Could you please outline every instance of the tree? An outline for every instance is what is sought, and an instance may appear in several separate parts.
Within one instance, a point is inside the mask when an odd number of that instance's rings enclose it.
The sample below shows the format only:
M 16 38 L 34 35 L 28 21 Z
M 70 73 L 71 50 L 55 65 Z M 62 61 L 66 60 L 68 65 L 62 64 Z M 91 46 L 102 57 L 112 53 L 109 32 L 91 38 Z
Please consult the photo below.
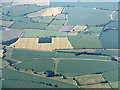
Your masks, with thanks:
M 43 73 L 46 74 L 46 77 L 54 77 L 55 75 L 56 74 L 52 71 L 50 70 L 47 71 Z

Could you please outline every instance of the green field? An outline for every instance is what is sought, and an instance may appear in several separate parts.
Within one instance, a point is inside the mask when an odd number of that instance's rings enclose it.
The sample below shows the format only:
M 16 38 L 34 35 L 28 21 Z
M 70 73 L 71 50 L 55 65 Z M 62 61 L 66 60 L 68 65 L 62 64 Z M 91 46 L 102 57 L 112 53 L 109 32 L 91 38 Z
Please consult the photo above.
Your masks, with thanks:
M 108 81 L 110 82 L 114 82 L 118 81 L 118 66 L 115 70 L 113 67 L 114 70 L 107 71 L 103 73 L 104 78 Z
M 69 75 L 70 74 L 89 74 L 93 73 L 102 72 L 107 70 L 111 70 L 112 69 L 117 68 L 117 62 L 102 61 L 96 61 L 82 60 L 74 60 L 70 59 L 72 60 L 68 59 L 70 60 L 61 60 L 58 65 L 58 72 L 62 73 L 63 74 Z
M 58 15 L 57 15 L 55 19 L 63 19 L 61 20 L 66 19 L 66 15 L 64 14 L 60 14 Z
M 25 32 L 26 32 L 24 36 L 24 37 L 28 37 L 26 38 L 31 37 L 35 37 L 33 38 L 38 37 L 46 37 L 55 36 L 59 37 L 62 36 L 66 36 L 66 33 L 64 32 L 50 31 L 44 30 L 40 30 L 30 29 L 26 29 Z
M 23 73 L 21 72 L 11 70 L 7 69 L 4 69 L 3 72 L 3 78 L 5 78 L 5 79 L 2 84 L 3 84 L 3 88 L 56 88 L 55 86 L 55 85 L 59 86 L 57 88 L 68 88 L 66 87 L 72 88 L 76 88 L 76 86 L 71 84 L 66 83 L 58 81 L 45 78 L 32 75 Z M 47 85 L 47 84 L 51 84 L 52 85 Z
M 63 25 L 49 25 L 46 29 L 46 30 L 51 31 L 59 31 L 62 26 Z
M 53 20 L 51 24 L 49 25 L 63 25 L 67 23 L 67 20 Z
M 47 24 L 43 23 L 40 23 L 28 22 L 17 22 L 11 26 L 11 28 L 18 29 L 41 29 L 39 30 L 44 29 L 47 27 Z
M 11 20 L 24 22 L 30 22 L 30 18 L 27 18 L 23 16 L 12 17 L 8 16 L 4 16 L 3 15 L 2 20 L 9 20 L 10 21 Z
M 54 17 L 46 16 L 47 17 L 42 16 L 44 17 L 40 16 L 42 17 L 34 17 L 30 20 L 37 22 L 48 23 L 50 23 Z
M 105 60 L 109 60 L 109 57 L 102 57 L 95 55 L 77 55 L 73 53 L 57 53 L 56 56 L 57 54 L 58 58 L 74 58 L 87 59 L 92 59 L 95 60 L 93 59 Z
M 0 20 L 0 26 L 10 27 L 15 21 L 10 21 Z
M 50 58 L 54 57 L 54 53 L 52 52 L 48 52 L 36 51 L 30 50 L 18 49 L 14 49 L 12 54 L 11 58 L 15 59 L 19 61 L 24 61 L 22 62 L 27 61 L 31 61 L 35 59 L 33 58 L 40 58 L 38 59 L 46 58 Z
M 100 40 L 104 48 L 113 49 L 117 49 L 118 47 L 118 30 L 109 30 L 105 31 L 100 37 Z
M 120 81 L 116 82 L 112 82 L 110 85 L 113 87 L 111 88 L 118 88 L 119 86 Z
M 68 25 L 99 25 L 104 23 L 108 23 L 106 22 L 110 21 L 110 16 L 109 15 L 113 12 L 111 11 L 106 11 L 98 10 L 94 10 L 90 8 L 76 7 L 66 7 L 63 13 L 68 13 L 68 20 L 69 20 L 67 24 Z
M 97 35 L 96 36 L 96 32 L 95 34 L 87 33 L 89 34 L 78 33 L 78 35 L 76 36 L 68 36 L 68 38 L 70 42 L 74 48 L 103 48 L 103 47 Z
M 14 65 L 20 69 L 24 69 L 33 70 L 37 72 L 44 72 L 48 70 L 52 70 L 53 68 L 53 60 L 52 59 L 48 59 L 42 58 L 44 59 L 40 58 L 42 59 L 37 58 L 39 59 L 28 60 L 30 61 L 24 61 L 20 64 Z
M 38 10 L 43 8 L 44 7 L 40 7 L 35 5 L 16 5 L 18 6 L 9 7 L 9 11 L 8 15 L 13 16 L 24 16 L 29 13 L 34 12 Z
M 99 53 L 109 55 L 114 56 L 118 56 L 118 54 L 120 51 L 115 50 L 117 51 L 113 50 L 96 50 L 96 53 Z

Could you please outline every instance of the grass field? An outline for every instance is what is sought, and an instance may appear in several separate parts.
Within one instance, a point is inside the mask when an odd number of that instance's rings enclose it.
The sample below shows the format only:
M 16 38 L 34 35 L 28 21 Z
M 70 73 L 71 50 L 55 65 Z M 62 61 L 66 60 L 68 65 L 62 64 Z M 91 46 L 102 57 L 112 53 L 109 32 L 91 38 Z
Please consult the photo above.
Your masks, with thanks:
M 119 86 L 120 81 L 116 82 L 113 82 L 109 84 L 113 87 L 111 88 L 118 88 Z
M 96 53 L 100 53 L 113 56 L 118 56 L 118 54 L 120 51 L 116 50 L 96 50 Z
M 51 24 L 49 25 L 65 25 L 67 22 L 67 20 L 53 20 Z
M 42 58 L 44 59 L 40 58 L 42 59 L 39 58 L 37 59 L 32 58 L 32 60 L 28 60 L 23 62 L 20 64 L 14 65 L 20 69 L 27 69 L 32 70 L 33 69 L 35 71 L 40 72 L 44 72 L 48 70 L 52 70 L 53 68 L 53 60 L 51 59 Z
M 96 60 L 94 59 L 103 60 L 109 60 L 109 57 L 105 56 L 107 57 L 98 56 L 94 55 L 77 55 L 73 53 L 58 53 L 60 52 L 56 53 L 56 55 L 60 58 L 74 58 L 87 59 L 91 59 Z
M 34 17 L 30 20 L 37 22 L 46 23 L 50 23 L 54 17 L 50 16 L 45 17 L 43 16 L 39 17 Z
M 54 37 L 66 36 L 66 33 L 64 32 L 50 31 L 40 30 L 30 29 L 26 29 L 25 32 L 26 32 L 24 36 L 25 37 L 29 38 L 30 37 L 45 37 L 56 36 Z
M 27 22 L 17 22 L 11 26 L 11 28 L 18 29 L 41 29 L 39 30 L 44 29 L 46 28 L 48 24 L 43 23 L 39 23 L 29 22 L 25 23 Z
M 80 33 L 76 36 L 68 36 L 68 38 L 70 42 L 74 48 L 103 48 L 103 47 L 97 35 L 95 34 L 91 34 L 89 33 L 87 34 Z
M 93 73 L 102 72 L 107 70 L 111 70 L 112 69 L 117 68 L 117 62 L 110 62 L 100 61 L 96 61 L 82 60 L 72 60 L 68 59 L 70 60 L 61 60 L 58 65 L 58 72 L 59 72 L 63 74 L 69 75 L 70 74 L 89 74 Z
M 114 82 L 118 81 L 118 68 L 116 68 L 116 69 L 108 71 L 103 73 L 104 78 L 108 81 L 110 82 Z
M 15 21 L 10 21 L 0 20 L 0 26 L 10 27 Z
M 110 16 L 109 16 L 112 12 L 113 11 L 108 11 L 94 10 L 89 8 L 75 7 L 66 7 L 64 11 L 64 13 L 68 13 L 68 20 L 69 20 L 67 24 L 68 25 L 99 25 L 107 22 L 110 21 Z M 78 13 L 79 12 L 81 13 Z
M 100 40 L 104 48 L 113 49 L 118 49 L 118 30 L 107 30 L 109 31 L 105 31 L 100 37 Z
M 55 19 L 59 20 L 60 19 L 65 20 L 66 19 L 66 15 L 64 14 L 58 14 Z
M 44 7 L 40 7 L 35 5 L 17 5 L 19 6 L 15 6 L 9 7 L 9 14 L 7 15 L 14 16 L 24 16 L 29 13 L 36 11 L 43 8 Z
M 15 17 L 5 16 L 5 14 L 2 18 L 2 20 L 5 20 L 10 21 L 11 20 L 23 22 L 30 22 L 30 18 L 29 18 L 22 16 L 13 16 Z
M 78 88 L 74 85 L 58 81 L 45 78 L 32 75 L 20 72 L 7 69 L 4 69 L 3 72 L 3 77 L 5 80 L 3 82 L 3 88 L 68 88 L 66 87 L 74 88 Z M 57 85 L 57 87 L 54 86 Z M 52 85 L 49 85 L 50 84 Z
M 38 58 L 38 61 L 40 57 L 41 59 L 44 58 L 53 58 L 54 57 L 54 53 L 52 52 L 48 52 L 36 51 L 30 50 L 18 49 L 14 49 L 12 54 L 11 58 L 15 59 L 19 61 L 24 61 L 22 62 L 27 61 L 32 61 L 35 59 L 33 58 Z
M 51 31 L 59 31 L 62 26 L 63 25 L 49 25 L 46 29 L 46 30 Z

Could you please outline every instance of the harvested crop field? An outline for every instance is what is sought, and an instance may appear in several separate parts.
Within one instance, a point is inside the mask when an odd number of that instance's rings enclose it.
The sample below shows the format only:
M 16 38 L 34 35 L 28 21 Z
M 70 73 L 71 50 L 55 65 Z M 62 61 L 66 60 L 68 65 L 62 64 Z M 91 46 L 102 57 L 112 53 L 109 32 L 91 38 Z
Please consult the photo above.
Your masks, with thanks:
M 72 30 L 73 32 L 73 30 L 76 31 L 82 31 L 86 29 L 88 27 L 86 26 L 74 26 Z
M 52 38 L 52 43 L 38 43 L 39 39 L 40 38 L 19 38 L 18 41 L 17 41 L 14 43 L 10 45 L 10 47 L 21 48 L 35 50 L 42 50 L 51 51 L 55 49 L 69 49 L 73 48 L 69 41 L 66 37 L 61 38 L 63 37 L 58 38 L 60 37 L 56 38 Z
M 0 50 L 0 57 L 4 56 L 3 55 L 3 50 Z
M 41 10 L 27 15 L 29 17 L 33 17 L 46 16 L 55 16 L 59 14 L 60 14 L 63 9 L 63 7 L 55 7 L 51 8 L 46 8 Z
M 105 81 L 105 80 L 102 76 L 101 74 L 92 74 L 88 75 L 84 75 L 80 76 L 75 76 L 75 79 L 81 84 L 86 84 L 99 83 Z
M 106 89 L 111 88 L 108 83 L 104 83 L 106 84 L 102 83 L 100 84 L 95 84 L 91 85 L 81 86 L 81 88 L 92 88 L 90 89 L 94 88 L 92 89 L 97 88 L 108 88 Z

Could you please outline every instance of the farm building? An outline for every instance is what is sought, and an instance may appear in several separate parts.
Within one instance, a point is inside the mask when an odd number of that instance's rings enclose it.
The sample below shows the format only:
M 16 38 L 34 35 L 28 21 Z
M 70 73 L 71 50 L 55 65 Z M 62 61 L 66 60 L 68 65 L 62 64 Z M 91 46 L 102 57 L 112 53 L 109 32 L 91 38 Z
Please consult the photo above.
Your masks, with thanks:
M 37 4 L 35 5 L 39 6 L 49 5 L 49 0 L 14 0 L 12 5 L 14 6 L 18 5 L 31 4 Z

